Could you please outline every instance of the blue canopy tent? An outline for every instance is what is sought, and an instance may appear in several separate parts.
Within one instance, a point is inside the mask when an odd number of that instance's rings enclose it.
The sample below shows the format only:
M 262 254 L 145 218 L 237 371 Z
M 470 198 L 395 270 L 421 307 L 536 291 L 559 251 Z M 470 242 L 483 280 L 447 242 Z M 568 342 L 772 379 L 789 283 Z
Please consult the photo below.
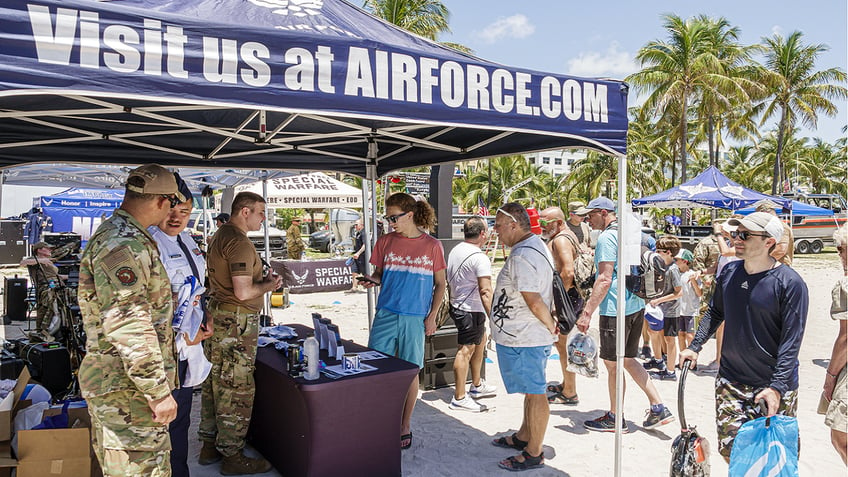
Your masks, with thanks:
M 822 217 L 833 216 L 834 214 L 833 210 L 823 208 L 801 202 L 792 199 L 791 204 L 791 214 L 795 216 L 811 216 Z M 747 215 L 755 211 L 756 207 L 748 207 L 737 210 L 737 213 Z M 775 211 L 777 214 L 783 213 L 781 207 L 777 204 L 772 204 Z
M 653 195 L 632 200 L 632 206 L 637 207 L 653 206 L 664 208 L 718 208 L 736 210 L 749 206 L 764 200 L 768 200 L 781 207 L 788 212 L 792 206 L 790 199 L 766 195 L 744 187 L 732 181 L 724 175 L 714 166 L 710 166 L 697 176 L 683 184 Z
M 147 0 L 92 1 L 88 0 L 6 0 L 0 8 L 0 166 L 32 162 L 120 163 L 158 162 L 173 166 L 340 171 L 373 178 L 401 168 L 564 147 L 590 148 L 620 156 L 625 152 L 627 85 L 619 81 L 577 78 L 503 66 L 455 51 L 406 32 L 340 0 L 326 0 L 307 7 L 243 0 L 190 0 L 176 3 Z

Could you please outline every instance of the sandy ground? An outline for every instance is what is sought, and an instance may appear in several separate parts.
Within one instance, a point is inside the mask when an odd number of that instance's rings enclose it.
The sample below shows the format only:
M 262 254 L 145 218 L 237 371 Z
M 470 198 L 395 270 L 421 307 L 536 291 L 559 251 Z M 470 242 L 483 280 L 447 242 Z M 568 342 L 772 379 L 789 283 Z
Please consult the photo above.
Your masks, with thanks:
M 493 437 L 516 431 L 522 419 L 523 398 L 503 392 L 495 353 L 490 349 L 487 370 L 488 381 L 499 388 L 498 396 L 483 400 L 491 411 L 479 414 L 449 410 L 448 405 L 454 388 L 422 391 L 412 421 L 414 440 L 412 447 L 402 453 L 403 476 L 415 477 L 506 474 L 496 464 L 515 452 L 490 445 Z M 830 444 L 829 431 L 816 409 L 827 364 L 838 327 L 829 317 L 830 291 L 841 272 L 836 254 L 832 252 L 811 256 L 796 256 L 795 267 L 806 280 L 810 293 L 810 308 L 806 333 L 800 354 L 799 426 L 802 440 L 800 462 L 801 475 L 846 476 L 846 469 Z M 588 432 L 582 425 L 585 420 L 596 418 L 608 408 L 606 372 L 602 365 L 597 379 L 578 377 L 579 404 L 575 406 L 552 405 L 545 438 L 546 467 L 526 474 L 544 476 L 608 476 L 614 473 L 614 434 Z M 680 432 L 677 422 L 649 432 L 641 427 L 648 404 L 647 399 L 627 375 L 627 393 L 624 404 L 624 414 L 631 432 L 622 437 L 622 476 L 668 476 L 671 442 Z M 342 337 L 366 344 L 368 333 L 366 294 L 334 293 L 291 296 L 291 308 L 274 310 L 275 323 L 311 323 L 311 312 L 317 311 L 340 326 Z M 714 375 L 690 373 L 686 385 L 685 407 L 688 422 L 712 443 L 716 442 L 714 403 Z M 654 382 L 666 403 L 677 416 L 677 382 Z M 713 475 L 727 475 L 727 466 L 715 450 L 710 458 Z M 218 476 L 218 465 L 199 467 L 192 457 L 192 474 L 198 476 Z M 561 377 L 559 361 L 552 356 L 547 368 L 548 382 L 558 382 Z M 715 346 L 708 343 L 702 352 L 701 363 L 714 359 Z M 16 322 L 6 328 L 7 337 L 19 334 L 21 326 Z M 199 417 L 199 399 L 196 395 L 193 410 L 195 427 Z M 200 444 L 193 440 L 193 456 L 197 455 Z M 263 475 L 280 475 L 274 471 Z

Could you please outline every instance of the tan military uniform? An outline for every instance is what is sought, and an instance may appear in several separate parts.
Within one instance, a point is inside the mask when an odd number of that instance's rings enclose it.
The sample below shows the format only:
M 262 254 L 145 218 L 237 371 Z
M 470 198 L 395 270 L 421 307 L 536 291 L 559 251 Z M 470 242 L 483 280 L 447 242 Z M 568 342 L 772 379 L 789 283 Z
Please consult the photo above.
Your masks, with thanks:
M 714 268 L 717 264 L 720 256 L 720 251 L 717 240 L 722 239 L 711 234 L 700 240 L 693 251 L 694 259 L 691 267 L 695 270 L 706 274 L 706 270 L 713 268 L 712 273 L 701 277 L 703 282 L 701 304 L 701 311 L 704 311 L 708 305 L 714 292 L 715 283 Z
M 171 322 L 173 314 L 170 285 L 167 275 L 160 261 L 156 243 L 147 231 L 127 212 L 118 209 L 113 216 L 101 224 L 88 243 L 80 265 L 79 298 L 87 340 L 87 353 L 79 368 L 79 381 L 83 396 L 87 399 L 92 422 L 92 442 L 105 476 L 124 476 L 128 475 L 171 476 L 169 462 L 170 444 L 167 425 L 155 423 L 148 402 L 167 397 L 176 386 L 176 360 Z
M 202 441 L 214 443 L 219 452 L 225 456 L 237 455 L 243 449 L 252 411 L 255 389 L 253 377 L 257 347 L 259 314 L 263 301 L 261 296 L 246 302 L 235 297 L 232 276 L 250 276 L 255 284 L 263 279 L 262 264 L 254 246 L 242 230 L 229 223 L 222 226 L 216 233 L 210 246 L 207 260 L 211 294 L 207 311 L 214 321 L 214 335 L 205 341 L 207 356 L 212 364 L 209 376 L 202 385 L 201 419 L 198 434 Z
M 784 230 L 782 237 L 779 243 L 787 245 L 787 253 L 779 261 L 785 265 L 791 266 L 794 258 L 794 238 L 793 233 L 791 228 L 788 224 L 784 222 L 783 224 Z
M 292 224 L 287 230 L 287 234 L 286 238 L 287 242 L 287 251 L 289 259 L 300 259 L 305 247 L 302 239 L 301 238 L 301 230 L 298 225 Z
M 55 300 L 55 296 L 53 291 L 50 287 L 50 282 L 58 283 L 58 269 L 54 264 L 41 261 L 36 257 L 30 257 L 38 261 L 38 265 L 32 265 L 27 267 L 31 278 L 34 282 L 36 289 L 37 302 L 36 303 L 36 329 L 39 331 L 47 331 L 54 313 L 53 304 Z

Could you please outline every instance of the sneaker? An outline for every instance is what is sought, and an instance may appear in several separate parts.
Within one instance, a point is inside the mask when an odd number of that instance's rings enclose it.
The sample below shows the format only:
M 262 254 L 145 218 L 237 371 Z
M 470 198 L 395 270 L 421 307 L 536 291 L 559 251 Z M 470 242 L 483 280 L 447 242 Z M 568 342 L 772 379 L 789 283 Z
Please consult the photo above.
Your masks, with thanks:
M 643 367 L 647 370 L 655 369 L 657 370 L 661 370 L 666 368 L 665 364 L 662 360 L 657 360 L 654 358 L 652 356 L 649 360 L 643 363 Z
M 602 416 L 596 419 L 584 422 L 583 425 L 586 429 L 601 432 L 615 432 L 615 417 L 611 412 L 607 412 Z M 629 429 L 622 415 L 622 427 L 621 429 L 623 433 L 628 433 Z
M 455 410 L 462 410 L 477 413 L 487 411 L 487 406 L 480 404 L 470 397 L 471 396 L 466 395 L 463 399 L 457 400 L 453 397 L 449 406 L 450 409 Z
M 675 421 L 675 417 L 670 412 L 666 406 L 660 413 L 653 413 L 650 409 L 646 411 L 647 417 L 642 426 L 646 429 L 653 429 L 660 426 L 668 424 Z
M 649 373 L 652 379 L 662 380 L 677 381 L 676 372 L 667 369 L 659 371 Z
M 488 397 L 492 397 L 496 395 L 497 388 L 495 386 L 487 384 L 482 378 L 479 386 L 475 386 L 472 384 L 468 393 L 472 397 L 470 398 L 476 399 Z
M 644 346 L 646 347 L 642 347 L 638 357 L 641 359 L 647 360 L 652 359 L 652 353 L 650 347 Z

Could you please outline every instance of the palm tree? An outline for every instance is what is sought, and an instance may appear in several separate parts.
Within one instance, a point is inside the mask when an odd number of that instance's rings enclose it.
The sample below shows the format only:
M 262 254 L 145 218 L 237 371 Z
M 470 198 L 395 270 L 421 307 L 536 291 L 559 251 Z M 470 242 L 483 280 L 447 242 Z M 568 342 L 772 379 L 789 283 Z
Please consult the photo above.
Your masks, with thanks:
M 783 158 L 784 148 L 788 138 L 799 119 L 806 125 L 815 128 L 820 111 L 830 117 L 837 113 L 837 106 L 831 101 L 845 99 L 848 95 L 848 90 L 840 84 L 846 82 L 846 73 L 838 67 L 834 67 L 820 71 L 815 70 L 819 54 L 830 49 L 824 44 L 803 44 L 801 32 L 795 31 L 785 38 L 779 34 L 763 39 L 764 44 L 760 47 L 766 55 L 761 80 L 769 92 L 769 97 L 757 107 L 763 109 L 761 125 L 774 116 L 779 115 L 772 181 L 772 194 L 778 193 L 778 185 L 784 178 Z
M 679 142 L 678 150 L 681 167 L 681 181 L 685 182 L 687 178 L 687 123 L 690 103 L 695 99 L 697 91 L 709 88 L 711 78 L 708 73 L 721 70 L 721 66 L 715 55 L 705 54 L 705 48 L 709 43 L 711 31 L 704 22 L 693 19 L 685 20 L 673 14 L 664 15 L 664 26 L 669 36 L 666 41 L 656 40 L 652 41 L 639 50 L 636 56 L 642 66 L 641 70 L 625 79 L 639 89 L 651 90 L 644 107 L 659 114 L 665 114 L 673 109 L 679 126 L 677 138 Z
M 466 177 L 455 180 L 453 189 L 454 200 L 466 210 L 473 210 L 478 204 L 480 199 L 491 210 L 505 202 L 505 191 L 528 178 L 530 182 L 512 192 L 509 199 L 513 201 L 529 201 L 538 197 L 533 191 L 538 189 L 537 184 L 542 184 L 546 175 L 551 175 L 541 170 L 539 166 L 531 164 L 521 155 L 495 157 L 489 159 L 491 167 L 491 181 L 488 167 L 482 167 L 472 172 L 468 173 Z M 488 196 L 494 202 L 488 204 Z
M 363 8 L 374 15 L 410 32 L 435 41 L 440 33 L 451 32 L 448 23 L 450 14 L 446 6 L 439 0 L 365 0 Z
M 795 163 L 797 177 L 806 179 L 811 191 L 815 193 L 833 193 L 845 195 L 847 185 L 846 184 L 846 157 L 839 154 L 837 145 L 832 145 L 819 138 L 814 138 L 812 146 L 807 148 Z M 791 164 L 787 160 L 787 165 Z

